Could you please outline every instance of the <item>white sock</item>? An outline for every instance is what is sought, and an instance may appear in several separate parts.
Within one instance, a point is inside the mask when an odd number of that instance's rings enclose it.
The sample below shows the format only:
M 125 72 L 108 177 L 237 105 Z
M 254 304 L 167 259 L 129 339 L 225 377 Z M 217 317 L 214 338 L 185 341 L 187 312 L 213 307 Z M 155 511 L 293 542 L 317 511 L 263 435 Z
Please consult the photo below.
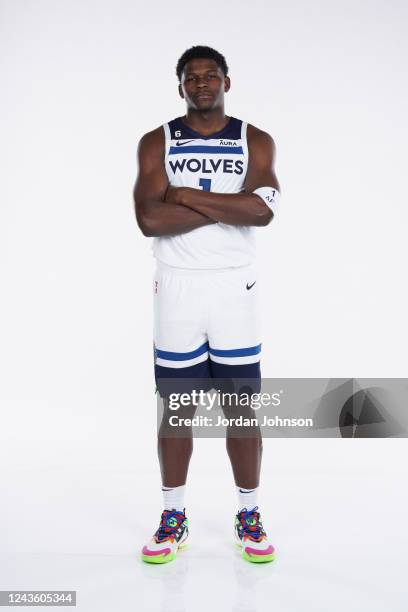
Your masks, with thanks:
M 257 506 L 257 502 L 258 494 L 259 487 L 251 489 L 247 489 L 242 487 L 237 486 L 236 488 L 238 497 L 238 502 L 239 510 L 240 512 L 243 508 L 247 508 L 247 510 L 251 510 Z
M 164 509 L 169 510 L 175 509 L 175 510 L 183 512 L 185 507 L 184 503 L 185 485 L 180 486 L 171 488 L 163 485 L 162 488 L 164 505 Z

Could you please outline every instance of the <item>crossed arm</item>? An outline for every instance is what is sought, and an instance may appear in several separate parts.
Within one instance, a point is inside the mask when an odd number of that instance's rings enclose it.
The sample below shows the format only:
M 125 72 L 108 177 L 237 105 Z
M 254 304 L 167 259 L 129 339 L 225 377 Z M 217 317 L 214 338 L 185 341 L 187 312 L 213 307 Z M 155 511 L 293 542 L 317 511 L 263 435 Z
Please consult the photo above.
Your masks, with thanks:
M 248 136 L 249 162 L 245 182 L 244 191 L 236 194 L 215 193 L 187 187 L 174 187 L 169 184 L 163 161 L 164 153 L 164 135 L 161 127 L 143 136 L 138 148 L 139 171 L 134 190 L 134 200 L 138 225 L 145 236 L 159 236 L 181 234 L 203 226 L 219 222 L 232 225 L 263 226 L 267 225 L 273 217 L 273 213 L 260 197 L 252 192 L 259 187 L 268 186 L 280 189 L 274 170 L 275 148 L 272 138 L 266 133 L 251 126 Z

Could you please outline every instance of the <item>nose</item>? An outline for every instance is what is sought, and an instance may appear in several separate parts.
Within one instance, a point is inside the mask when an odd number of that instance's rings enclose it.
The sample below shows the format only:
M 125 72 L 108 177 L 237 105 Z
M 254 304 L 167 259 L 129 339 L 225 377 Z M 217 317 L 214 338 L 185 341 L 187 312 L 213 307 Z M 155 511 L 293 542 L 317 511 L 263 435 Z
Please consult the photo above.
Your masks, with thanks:
M 205 77 L 199 77 L 196 83 L 197 87 L 201 87 L 203 86 L 207 87 L 208 85 L 207 81 Z

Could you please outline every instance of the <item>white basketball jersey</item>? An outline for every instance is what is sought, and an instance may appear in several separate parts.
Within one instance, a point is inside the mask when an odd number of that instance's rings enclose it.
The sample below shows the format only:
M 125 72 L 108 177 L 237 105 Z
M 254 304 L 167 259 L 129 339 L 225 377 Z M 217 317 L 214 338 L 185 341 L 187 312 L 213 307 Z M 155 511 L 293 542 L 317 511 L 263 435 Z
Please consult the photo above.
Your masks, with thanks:
M 247 123 L 231 116 L 225 128 L 208 136 L 203 136 L 189 127 L 179 117 L 163 125 L 165 136 L 165 166 L 170 184 L 176 187 L 191 187 L 219 193 L 238 193 L 243 190 L 248 164 Z M 154 237 L 153 251 L 156 258 L 168 265 L 177 267 L 207 269 L 237 267 L 252 264 L 255 259 L 255 243 L 254 228 L 249 226 L 239 226 L 216 223 L 179 235 Z

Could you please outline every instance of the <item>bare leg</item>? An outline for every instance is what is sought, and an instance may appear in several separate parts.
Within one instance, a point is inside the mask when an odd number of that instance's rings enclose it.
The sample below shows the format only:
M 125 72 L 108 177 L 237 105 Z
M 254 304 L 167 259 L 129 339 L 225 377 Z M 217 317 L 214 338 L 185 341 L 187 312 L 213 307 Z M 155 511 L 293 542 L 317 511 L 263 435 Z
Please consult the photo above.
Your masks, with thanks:
M 158 438 L 158 453 L 162 479 L 162 485 L 169 487 L 175 487 L 184 485 L 186 483 L 189 464 L 193 449 L 193 442 L 192 437 L 184 438 Z
M 249 489 L 255 488 L 259 486 L 260 474 L 262 455 L 262 440 L 261 435 L 253 438 L 245 437 L 236 437 L 230 436 L 227 431 L 226 443 L 227 451 L 230 459 L 236 485 Z
M 168 406 L 166 400 L 164 400 L 164 414 L 158 436 L 158 454 L 163 485 L 169 487 L 175 487 L 184 485 L 186 483 L 189 465 L 193 449 L 192 428 L 188 426 L 173 428 L 168 425 L 167 419 L 169 415 L 175 413 L 168 410 Z M 193 406 L 181 408 L 177 412 L 177 417 L 192 418 L 197 407 Z M 169 437 L 173 435 L 176 437 Z
M 255 426 L 246 427 L 244 431 L 239 427 L 231 426 L 227 427 L 226 438 L 226 447 L 230 460 L 236 485 L 245 488 L 252 489 L 259 486 L 260 474 L 263 448 L 261 432 L 259 426 Z M 235 417 L 241 415 L 245 418 L 255 418 L 255 412 L 250 408 L 223 406 L 224 415 L 228 418 Z

